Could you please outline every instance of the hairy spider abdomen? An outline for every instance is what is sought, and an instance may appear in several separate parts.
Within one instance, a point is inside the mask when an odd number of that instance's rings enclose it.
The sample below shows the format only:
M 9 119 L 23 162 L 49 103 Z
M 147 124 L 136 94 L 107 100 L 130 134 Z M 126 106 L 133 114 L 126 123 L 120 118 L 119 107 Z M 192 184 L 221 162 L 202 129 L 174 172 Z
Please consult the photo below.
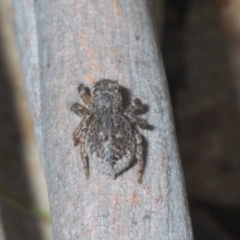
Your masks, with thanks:
M 133 133 L 129 122 L 126 117 L 121 114 L 111 114 L 113 115 L 102 116 L 101 118 L 97 118 L 93 119 L 89 127 L 87 134 L 86 147 L 89 158 L 93 160 L 98 166 L 102 171 L 113 176 L 117 175 L 126 169 L 132 162 L 135 150 L 135 141 Z

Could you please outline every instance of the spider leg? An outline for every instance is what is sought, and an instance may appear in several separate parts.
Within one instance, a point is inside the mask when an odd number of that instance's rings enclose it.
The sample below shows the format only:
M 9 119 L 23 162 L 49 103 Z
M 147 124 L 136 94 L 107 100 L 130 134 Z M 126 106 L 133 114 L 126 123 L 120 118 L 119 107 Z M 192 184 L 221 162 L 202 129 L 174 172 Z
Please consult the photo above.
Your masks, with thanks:
M 80 146 L 81 146 L 80 152 L 84 167 L 85 174 L 87 179 L 89 178 L 89 163 L 88 154 L 87 156 L 85 145 L 87 133 L 87 128 L 83 128 L 85 129 L 82 129 L 81 134 L 81 142 Z
M 84 104 L 88 105 L 88 106 L 90 105 L 92 100 L 91 97 L 91 96 L 88 90 L 83 84 L 79 84 L 78 88 L 78 92 L 80 97 Z
M 143 151 L 142 141 L 142 137 L 139 132 L 135 129 L 134 131 L 136 147 L 136 151 L 135 153 L 137 161 L 139 165 L 138 178 L 138 182 L 141 183 L 143 171 L 144 170 L 144 166 Z
M 77 146 L 79 144 L 81 136 L 80 135 L 83 123 L 85 122 L 90 113 L 90 110 L 84 106 L 79 103 L 75 102 L 76 103 L 73 103 L 70 109 L 72 111 L 77 115 L 81 117 L 84 117 L 81 122 L 79 126 L 77 127 L 73 133 L 74 145 L 75 146 Z
M 132 123 L 136 123 L 137 124 L 142 128 L 145 129 L 143 128 L 147 128 L 148 125 L 146 120 L 138 117 L 133 114 L 127 114 L 125 113 L 128 118 Z
M 83 126 L 83 124 L 86 120 L 87 116 L 86 115 L 78 126 L 74 131 L 73 134 L 74 146 L 75 146 L 79 145 L 81 137 L 81 133 Z
M 79 132 L 79 141 L 81 149 L 80 150 L 81 157 L 83 161 L 86 178 L 89 178 L 89 161 L 88 156 L 86 151 L 86 147 L 85 142 L 86 144 L 87 131 L 90 123 L 92 119 L 92 118 L 90 115 L 83 123 Z
M 84 106 L 79 103 L 75 102 L 76 103 L 73 103 L 70 109 L 72 111 L 77 115 L 81 117 L 90 114 L 90 110 Z
M 136 116 L 135 114 L 139 113 L 144 111 L 144 106 L 140 100 L 136 98 L 131 104 L 124 112 L 124 113 L 132 123 L 136 123 L 137 124 L 142 128 L 146 128 L 148 124 L 147 125 L 147 121 L 143 119 Z
M 144 112 L 144 106 L 140 100 L 141 99 L 136 98 L 125 111 L 126 114 L 133 114 L 140 113 Z

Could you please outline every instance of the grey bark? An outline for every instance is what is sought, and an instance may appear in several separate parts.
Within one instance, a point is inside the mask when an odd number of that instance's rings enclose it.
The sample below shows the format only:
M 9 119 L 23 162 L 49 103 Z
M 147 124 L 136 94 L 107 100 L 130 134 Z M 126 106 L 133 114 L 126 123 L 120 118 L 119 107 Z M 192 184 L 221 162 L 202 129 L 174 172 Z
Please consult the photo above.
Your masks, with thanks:
M 54 238 L 59 240 L 76 239 L 193 239 L 185 192 L 183 176 L 176 142 L 169 97 L 161 58 L 159 58 L 147 7 L 144 0 L 115 1 L 107 0 L 95 1 L 38 0 L 35 7 L 33 1 L 29 0 L 18 1 L 13 0 L 16 19 L 16 29 L 30 107 L 33 117 L 48 186 L 48 192 L 50 201 Z M 134 166 L 114 180 L 98 171 L 90 159 L 90 179 L 85 179 L 83 164 L 80 158 L 79 149 L 73 146 L 72 133 L 80 121 L 69 109 L 73 102 L 78 101 L 77 87 L 80 82 L 92 88 L 93 82 L 103 78 L 118 80 L 120 84 L 131 91 L 131 98 L 137 97 L 150 106 L 145 118 L 155 127 L 153 131 L 141 130 L 141 134 L 146 138 L 146 165 L 142 183 L 138 185 L 137 178 L 138 166 Z

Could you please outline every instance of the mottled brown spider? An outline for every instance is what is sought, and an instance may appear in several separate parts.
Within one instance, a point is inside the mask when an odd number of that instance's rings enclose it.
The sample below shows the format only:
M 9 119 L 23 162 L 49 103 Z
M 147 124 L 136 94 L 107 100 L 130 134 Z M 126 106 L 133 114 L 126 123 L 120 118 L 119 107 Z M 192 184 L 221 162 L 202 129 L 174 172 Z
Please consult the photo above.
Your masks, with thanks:
M 71 107 L 72 111 L 79 116 L 83 117 L 81 122 L 73 134 L 74 144 L 76 146 L 80 144 L 81 150 L 81 157 L 84 163 L 84 167 L 87 179 L 89 175 L 89 170 L 88 157 L 102 171 L 110 175 L 111 175 L 114 180 L 118 175 L 131 166 L 131 165 L 135 157 L 139 164 L 138 182 L 141 182 L 142 174 L 144 165 L 143 154 L 142 137 L 134 125 L 138 125 L 142 128 L 146 128 L 147 124 L 145 120 L 140 118 L 135 115 L 136 112 L 143 112 L 143 105 L 139 99 L 135 99 L 131 105 L 126 109 L 124 111 L 122 104 L 122 97 L 118 83 L 115 81 L 104 79 L 95 83 L 93 87 L 92 98 L 86 87 L 82 84 L 79 85 L 78 90 L 81 100 L 87 107 L 84 106 L 78 103 L 74 103 Z

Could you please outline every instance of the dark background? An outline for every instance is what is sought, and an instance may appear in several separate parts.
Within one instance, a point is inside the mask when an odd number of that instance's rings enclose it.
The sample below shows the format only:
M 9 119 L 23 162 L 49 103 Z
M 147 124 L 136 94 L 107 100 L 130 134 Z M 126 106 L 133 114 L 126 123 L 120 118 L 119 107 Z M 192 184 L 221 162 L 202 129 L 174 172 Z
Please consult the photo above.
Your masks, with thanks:
M 240 239 L 240 1 L 167 0 L 163 11 L 164 17 L 163 29 L 159 36 L 172 102 L 178 141 L 185 179 L 195 239 L 202 240 Z

